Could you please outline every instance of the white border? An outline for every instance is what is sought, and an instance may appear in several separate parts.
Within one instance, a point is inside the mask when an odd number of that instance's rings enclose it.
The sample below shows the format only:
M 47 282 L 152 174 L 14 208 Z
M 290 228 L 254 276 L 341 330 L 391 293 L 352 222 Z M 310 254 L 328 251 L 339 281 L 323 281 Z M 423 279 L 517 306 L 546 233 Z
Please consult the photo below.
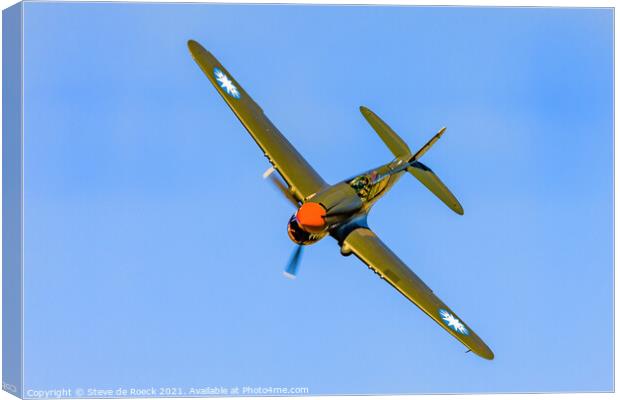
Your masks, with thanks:
M 336 1 L 322 0 L 315 0 L 310 3 L 297 0 L 279 1 L 241 0 L 216 1 L 209 3 L 261 3 L 276 4 L 365 5 L 390 5 L 469 6 L 534 7 L 583 7 L 592 8 L 596 7 L 615 8 L 615 2 L 598 0 L 590 1 L 542 0 L 544 1 L 524 0 L 520 1 L 508 0 L 502 1 L 478 0 L 474 2 L 463 0 L 440 1 L 436 0 L 416 1 L 396 1 L 340 0 Z M 615 236 L 616 218 L 615 207 L 618 201 L 615 195 L 616 179 L 618 170 L 615 161 L 615 154 L 618 150 L 618 145 L 615 139 L 615 115 L 618 108 L 615 98 L 616 88 L 615 76 L 616 72 L 615 45 L 618 40 L 618 35 L 615 29 L 615 15 L 614 17 L 614 179 L 614 382 L 618 377 L 618 371 L 615 367 L 615 342 L 618 337 L 617 321 L 615 317 L 616 304 L 615 288 L 618 282 L 615 272 L 616 253 L 615 249 L 619 239 Z M 450 399 L 459 400 L 483 398 L 491 400 L 533 398 L 532 394 L 475 394 L 471 395 L 450 395 Z M 383 396 L 364 396 L 365 398 L 390 399 L 434 399 L 441 395 L 395 395 Z M 583 399 L 585 394 L 577 393 L 559 393 L 555 394 L 535 394 L 536 398 L 541 397 L 552 399 Z M 353 396 L 312 396 L 311 399 L 322 400 L 348 400 Z M 605 399 L 617 397 L 615 393 L 591 393 L 588 397 L 599 399 Z M 0 5 L 3 10 L 18 2 L 12 0 L 0 0 Z M 5 391 L 0 391 L 0 400 L 16 399 Z M 198 1 L 156 1 L 163 3 L 202 3 Z M 22 117 L 24 113 L 23 84 L 24 75 L 22 69 Z M 24 218 L 22 209 L 22 263 L 23 261 L 23 224 Z M 2 186 L 2 165 L 0 161 L 0 195 Z M 24 268 L 22 268 L 22 297 L 24 292 L 23 282 L 24 274 Z M 22 167 L 22 192 L 21 196 L 23 205 L 23 177 L 24 171 Z M 238 397 L 235 399 L 256 399 L 256 397 Z M 0 17 L 0 42 L 1 44 L 2 24 Z M 24 138 L 22 135 L 22 163 L 23 157 Z M 299 399 L 299 397 L 279 397 L 285 399 Z M 23 310 L 22 308 L 22 341 L 23 339 Z M 137 0 L 134 2 L 155 2 L 146 0 Z M 24 24 L 22 7 L 22 30 Z M 22 362 L 22 384 L 24 375 Z M 0 119 L 3 114 L 0 107 Z M 1 140 L 0 142 L 0 160 L 1 158 Z M 23 50 L 23 33 L 21 38 Z M 2 218 L 0 214 L 0 227 L 2 222 Z M 3 84 L 0 81 L 0 92 Z M 23 51 L 22 53 L 22 67 L 23 65 Z M 22 118 L 22 132 L 24 119 Z M 0 261 L 2 252 L 0 247 Z M 120 1 L 106 1 L 110 2 L 122 2 Z M 0 319 L 0 332 L 2 327 Z M 2 234 L 0 229 L 0 241 Z M 589 368 L 585 364 L 584 369 Z M 2 67 L 0 62 L 0 73 Z M 2 352 L 0 347 L 0 358 Z M 68 2 L 74 0 L 64 0 Z

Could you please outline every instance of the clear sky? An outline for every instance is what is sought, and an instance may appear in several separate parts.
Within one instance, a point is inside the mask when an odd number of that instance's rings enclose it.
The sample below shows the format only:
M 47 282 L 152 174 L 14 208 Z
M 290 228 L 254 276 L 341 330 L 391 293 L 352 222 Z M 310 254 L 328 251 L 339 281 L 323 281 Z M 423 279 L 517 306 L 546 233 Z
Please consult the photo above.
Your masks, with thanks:
M 307 386 L 312 394 L 550 391 L 612 391 L 612 307 L 613 11 L 608 9 L 354 7 L 334 6 L 240 6 L 185 4 L 26 3 L 25 8 L 25 389 L 224 386 Z M 191 58 L 185 42 L 192 37 L 214 53 L 311 164 L 331 183 L 391 160 L 391 155 L 357 110 L 365 104 L 386 121 L 415 149 L 445 125 L 449 130 L 423 159 L 448 185 L 464 205 L 465 216 L 457 216 L 408 175 L 371 212 L 368 223 L 407 264 L 491 346 L 497 358 L 490 362 L 475 356 L 354 257 L 343 258 L 330 237 L 306 250 L 297 281 L 286 280 L 281 273 L 294 246 L 285 233 L 293 208 L 260 176 L 270 165 Z

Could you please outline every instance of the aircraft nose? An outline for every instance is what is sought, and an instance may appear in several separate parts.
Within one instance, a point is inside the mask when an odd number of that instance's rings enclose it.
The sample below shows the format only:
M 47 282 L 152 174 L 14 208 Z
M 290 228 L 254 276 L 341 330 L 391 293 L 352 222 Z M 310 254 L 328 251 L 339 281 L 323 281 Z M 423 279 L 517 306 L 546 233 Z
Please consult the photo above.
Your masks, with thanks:
M 326 224 L 325 220 L 326 212 L 325 208 L 318 203 L 312 202 L 305 202 L 298 210 L 296 216 L 299 225 L 305 230 L 312 233 L 319 233 L 324 229 Z

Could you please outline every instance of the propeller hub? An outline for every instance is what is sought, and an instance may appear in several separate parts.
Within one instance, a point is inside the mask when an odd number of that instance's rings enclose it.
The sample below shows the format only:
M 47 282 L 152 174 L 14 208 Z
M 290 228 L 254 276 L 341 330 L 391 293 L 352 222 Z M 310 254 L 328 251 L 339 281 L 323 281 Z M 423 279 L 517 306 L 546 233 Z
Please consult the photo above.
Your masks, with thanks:
M 318 203 L 312 202 L 305 202 L 298 210 L 296 214 L 296 218 L 300 226 L 305 230 L 312 233 L 319 233 L 323 231 L 326 226 L 325 218 L 326 214 L 326 211 L 324 207 Z

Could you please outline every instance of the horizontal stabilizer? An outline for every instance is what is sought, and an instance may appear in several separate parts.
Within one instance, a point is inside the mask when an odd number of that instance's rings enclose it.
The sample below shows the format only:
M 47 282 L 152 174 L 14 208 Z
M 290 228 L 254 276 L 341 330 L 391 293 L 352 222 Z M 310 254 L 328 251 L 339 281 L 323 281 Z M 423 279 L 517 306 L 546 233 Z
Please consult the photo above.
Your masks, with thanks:
M 431 169 L 418 161 L 415 161 L 406 169 L 434 194 L 451 209 L 459 215 L 463 215 L 464 211 L 460 203 L 447 187 Z
M 368 108 L 361 106 L 360 110 L 362 114 L 367 121 L 394 155 L 395 157 L 407 160 L 412 154 L 408 146 L 403 139 L 398 136 L 384 121 Z

